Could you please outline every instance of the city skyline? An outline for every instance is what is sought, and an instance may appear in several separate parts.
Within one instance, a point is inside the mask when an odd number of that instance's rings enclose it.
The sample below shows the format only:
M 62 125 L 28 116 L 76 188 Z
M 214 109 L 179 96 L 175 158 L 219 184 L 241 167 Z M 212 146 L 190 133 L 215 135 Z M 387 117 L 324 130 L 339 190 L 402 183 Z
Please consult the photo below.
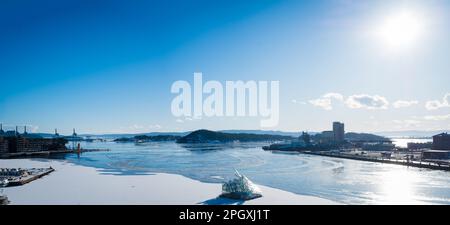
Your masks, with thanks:
M 303 130 L 316 131 L 328 130 L 332 121 L 344 121 L 347 131 L 376 132 L 410 130 L 450 130 L 450 81 L 448 59 L 450 52 L 450 33 L 447 28 L 450 24 L 450 3 L 446 1 L 337 1 L 213 1 L 154 3 L 139 1 L 125 4 L 117 1 L 94 1 L 87 7 L 77 7 L 77 1 L 53 2 L 47 5 L 36 3 L 33 8 L 14 2 L 6 3 L 0 11 L 0 27 L 3 31 L 0 40 L 0 72 L 3 81 L 0 93 L 0 121 L 6 130 L 12 127 L 27 125 L 30 132 L 52 133 L 56 127 L 60 133 L 71 133 L 74 127 L 78 133 L 130 133 L 190 131 L 202 128 L 214 130 L 258 130 L 261 117 L 244 117 L 176 118 L 171 113 L 171 101 L 175 96 L 170 90 L 172 84 L 178 80 L 193 81 L 193 73 L 202 72 L 204 79 L 221 81 L 254 80 L 279 81 L 280 99 L 280 117 L 278 125 L 264 130 L 299 131 Z

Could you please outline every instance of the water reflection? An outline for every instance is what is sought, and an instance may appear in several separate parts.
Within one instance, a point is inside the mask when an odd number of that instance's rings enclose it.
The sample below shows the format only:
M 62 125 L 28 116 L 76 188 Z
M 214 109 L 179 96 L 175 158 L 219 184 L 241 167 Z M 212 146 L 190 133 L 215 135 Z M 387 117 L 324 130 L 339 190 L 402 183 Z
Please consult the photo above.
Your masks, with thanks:
M 417 197 L 418 194 L 416 188 L 418 182 L 420 182 L 420 177 L 415 173 L 408 170 L 408 168 L 398 168 L 395 170 L 389 171 L 385 171 L 379 175 L 381 178 L 380 185 L 382 196 L 381 202 L 388 204 L 416 204 L 425 203 L 418 200 Z

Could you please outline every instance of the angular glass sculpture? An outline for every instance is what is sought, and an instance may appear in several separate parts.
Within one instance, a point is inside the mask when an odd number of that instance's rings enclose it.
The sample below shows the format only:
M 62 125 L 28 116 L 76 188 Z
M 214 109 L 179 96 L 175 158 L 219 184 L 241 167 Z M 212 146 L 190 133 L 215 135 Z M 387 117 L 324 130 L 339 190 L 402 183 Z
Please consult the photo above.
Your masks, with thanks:
M 240 174 L 239 172 L 235 170 L 235 172 L 236 178 L 231 180 L 227 182 L 222 185 L 222 193 L 221 197 L 224 197 L 233 199 L 248 200 L 260 197 L 262 197 L 262 193 L 258 186 L 256 185 L 252 182 L 245 176 Z

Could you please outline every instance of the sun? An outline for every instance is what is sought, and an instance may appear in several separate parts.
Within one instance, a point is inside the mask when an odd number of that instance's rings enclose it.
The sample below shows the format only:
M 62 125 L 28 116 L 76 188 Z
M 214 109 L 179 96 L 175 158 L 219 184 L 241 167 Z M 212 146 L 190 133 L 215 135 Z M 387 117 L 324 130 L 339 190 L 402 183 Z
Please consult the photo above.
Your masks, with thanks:
M 387 16 L 382 20 L 380 24 L 376 30 L 376 34 L 385 46 L 391 50 L 400 50 L 410 48 L 415 46 L 424 34 L 424 19 L 418 13 L 413 11 L 404 10 L 392 14 Z

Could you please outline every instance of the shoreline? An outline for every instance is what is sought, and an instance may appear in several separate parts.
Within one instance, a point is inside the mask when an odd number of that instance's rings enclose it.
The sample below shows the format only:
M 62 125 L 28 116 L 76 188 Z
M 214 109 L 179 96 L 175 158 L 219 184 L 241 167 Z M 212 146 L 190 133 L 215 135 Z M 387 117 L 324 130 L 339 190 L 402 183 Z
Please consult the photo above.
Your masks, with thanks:
M 301 195 L 261 185 L 257 185 L 262 189 L 263 197 L 247 201 L 234 200 L 217 197 L 221 194 L 221 184 L 213 183 L 205 183 L 176 174 L 158 173 L 151 173 L 143 175 L 117 175 L 104 172 L 95 168 L 82 166 L 63 160 L 35 159 L 0 159 L 0 167 L 18 168 L 45 167 L 51 166 L 55 171 L 46 176 L 24 185 L 4 188 L 4 192 L 12 205 L 17 204 L 21 205 L 34 204 L 42 205 L 51 204 L 61 205 L 73 204 L 77 205 L 104 204 L 111 204 L 132 205 L 136 204 L 175 205 L 192 205 L 196 204 L 217 205 L 229 204 L 234 205 L 246 204 L 255 205 L 318 205 L 341 204 L 330 200 L 312 196 Z
M 78 150 L 69 149 L 65 150 L 45 151 L 21 152 L 17 153 L 6 153 L 0 154 L 0 159 L 26 159 L 31 157 L 47 156 L 61 154 L 80 154 L 88 152 L 109 151 L 111 150 L 107 149 L 82 149 Z

